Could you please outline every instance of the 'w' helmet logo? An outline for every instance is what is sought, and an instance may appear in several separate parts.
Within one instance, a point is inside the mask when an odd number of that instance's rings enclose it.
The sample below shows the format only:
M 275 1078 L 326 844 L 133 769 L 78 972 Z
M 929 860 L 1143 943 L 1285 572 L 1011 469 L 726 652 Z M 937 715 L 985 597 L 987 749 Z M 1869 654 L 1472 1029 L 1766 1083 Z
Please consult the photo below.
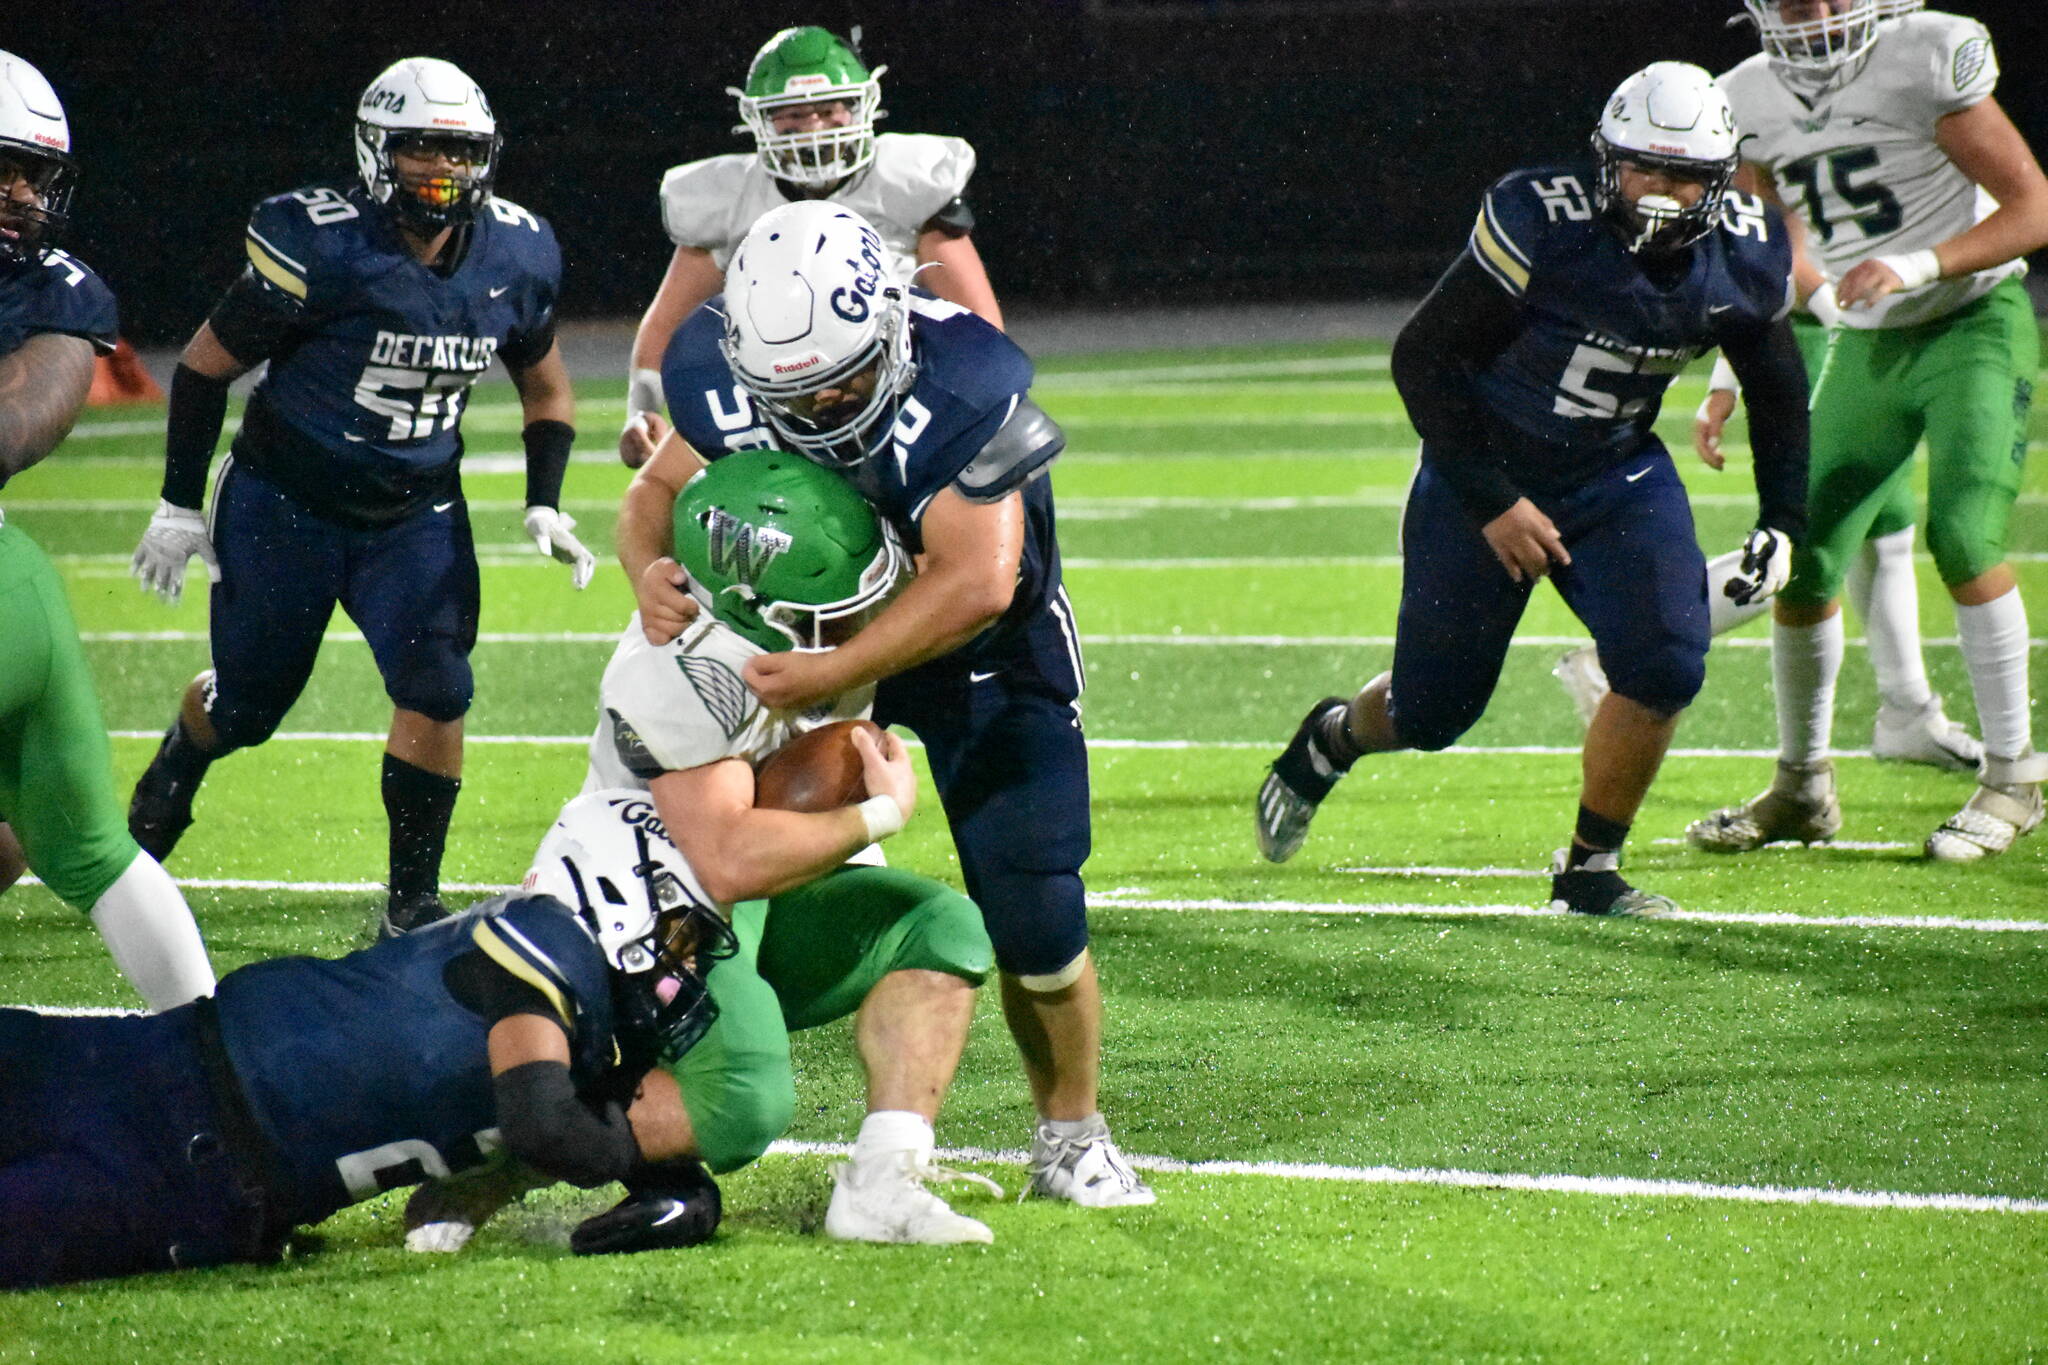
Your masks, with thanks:
M 706 527 L 708 538 L 707 550 L 710 564 L 715 572 L 732 580 L 753 587 L 777 557 L 789 550 L 793 542 L 787 533 L 777 529 L 752 525 L 721 509 L 713 508 L 707 514 Z

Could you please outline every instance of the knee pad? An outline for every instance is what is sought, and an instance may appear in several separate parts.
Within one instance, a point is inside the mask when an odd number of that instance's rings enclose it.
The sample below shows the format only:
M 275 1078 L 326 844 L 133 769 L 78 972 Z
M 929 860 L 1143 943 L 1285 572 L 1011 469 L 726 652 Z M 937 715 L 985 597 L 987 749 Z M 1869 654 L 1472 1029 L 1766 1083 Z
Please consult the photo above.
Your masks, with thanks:
M 981 911 L 971 899 L 948 888 L 939 888 L 909 913 L 901 946 L 890 962 L 890 970 L 917 969 L 943 972 L 979 986 L 993 969 L 993 946 Z
M 474 679 L 469 660 L 452 639 L 431 636 L 386 681 L 387 693 L 395 706 L 426 716 L 429 720 L 445 723 L 463 718 L 473 701 Z
M 760 1157 L 787 1129 L 794 1118 L 795 1094 L 786 1056 L 773 1065 L 752 1070 L 744 1068 L 729 1069 L 719 1078 L 722 1083 L 708 1086 L 681 1068 L 676 1073 L 701 1160 L 717 1175 L 744 1167 Z
M 237 749 L 260 745 L 273 735 L 297 697 L 268 687 L 259 681 L 247 686 L 232 685 L 223 689 L 216 674 L 205 684 L 204 703 L 206 718 L 213 728 L 216 743 L 209 757 L 216 760 Z
M 1483 713 L 1487 698 L 1480 698 L 1474 703 L 1455 698 L 1449 703 L 1405 705 L 1398 694 L 1390 694 L 1388 706 L 1389 718 L 1397 738 L 1407 747 L 1425 751 L 1437 751 L 1449 747 L 1475 724 Z
M 974 901 L 979 905 L 997 965 L 1007 974 L 1019 977 L 1047 976 L 1066 971 L 1088 945 L 1084 890 L 1078 873 L 1037 873 L 1010 868 L 985 869 L 972 880 Z
M 1705 650 L 1674 640 L 1644 652 L 1625 652 L 1608 671 L 1612 691 L 1649 709 L 1670 716 L 1686 708 L 1698 694 L 1705 681 Z
M 1057 971 L 1036 975 L 1017 975 L 1016 979 L 1022 988 L 1034 994 L 1052 994 L 1064 989 L 1076 981 L 1088 963 L 1088 952 L 1085 947 L 1074 959 Z

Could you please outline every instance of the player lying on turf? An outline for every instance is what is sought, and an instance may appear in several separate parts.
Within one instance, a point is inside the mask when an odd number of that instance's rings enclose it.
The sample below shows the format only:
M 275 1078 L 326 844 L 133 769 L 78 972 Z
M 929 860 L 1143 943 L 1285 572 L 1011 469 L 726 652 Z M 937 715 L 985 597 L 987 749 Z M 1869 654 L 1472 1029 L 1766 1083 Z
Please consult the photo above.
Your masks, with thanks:
M 757 802 L 755 766 L 815 728 L 867 712 L 872 686 L 796 712 L 765 708 L 740 680 L 746 661 L 772 651 L 824 649 L 851 635 L 892 596 L 905 568 L 899 546 L 845 479 L 791 454 L 753 450 L 717 462 L 688 483 L 675 503 L 675 552 L 705 609 L 691 628 L 666 645 L 649 644 L 637 614 L 624 631 L 605 675 L 585 794 L 570 810 L 599 799 L 670 837 L 686 859 L 690 882 L 731 912 L 740 950 L 709 977 L 719 1015 L 702 1042 L 671 1068 L 682 1098 L 674 1141 L 722 1174 L 752 1162 L 792 1121 L 795 1099 L 787 1033 L 853 1015 L 855 1045 L 867 1079 L 867 1110 L 849 1162 L 838 1167 L 824 1229 L 833 1238 L 882 1242 L 988 1242 L 989 1228 L 950 1209 L 924 1182 L 956 1176 L 932 1164 L 934 1120 L 964 1045 L 977 987 L 992 969 L 992 948 L 974 903 L 932 880 L 885 867 L 872 843 L 900 829 L 915 803 L 915 778 L 900 740 L 856 735 L 866 800 L 817 811 L 770 809 Z M 516 1171 L 420 1194 L 408 1214 L 415 1250 L 454 1250 L 521 1183 Z M 565 822 L 540 849 L 527 884 L 570 898 L 619 879 L 635 854 L 629 840 L 575 834 Z M 634 1188 L 610 1218 L 618 1249 L 669 1244 L 678 1219 L 708 1235 L 717 1220 L 717 1191 L 707 1175 L 692 1198 Z
M 1608 100 L 1593 136 L 1595 165 L 1530 168 L 1505 176 L 1487 192 L 1469 244 L 1396 339 L 1391 372 L 1425 444 L 1403 518 L 1403 582 L 1393 666 L 1350 699 L 1327 698 L 1312 707 L 1258 792 L 1254 815 L 1261 853 L 1280 862 L 1298 851 L 1317 806 L 1364 753 L 1447 747 L 1479 719 L 1494 690 L 1513 634 L 1538 579 L 1548 576 L 1596 641 L 1614 683 L 1588 728 L 1576 827 L 1552 866 L 1552 907 L 1587 914 L 1655 913 L 1672 902 L 1630 886 L 1619 873 L 1621 848 L 1684 711 L 1702 686 L 1708 635 L 1705 571 L 1684 487 L 1652 424 L 1671 379 L 1709 347 L 1721 346 L 1744 379 L 1753 409 L 1759 519 L 1744 548 L 1742 598 L 1768 597 L 1785 582 L 1793 540 L 1803 532 L 1807 418 L 1804 373 L 1788 323 L 1792 255 L 1781 218 L 1757 199 L 1727 190 L 1738 163 L 1736 125 L 1723 92 L 1700 67 L 1660 61 L 1629 77 Z
M 181 1004 L 211 990 L 214 977 L 196 926 L 177 886 L 127 832 L 113 789 L 110 744 L 60 576 L 37 545 L 0 510 L 0 891 L 32 868 L 55 895 L 92 918 L 119 969 L 154 1009 Z M 0 486 L 48 456 L 70 431 L 87 398 L 96 351 L 111 352 L 118 332 L 114 297 L 95 272 L 56 246 L 65 226 L 76 171 L 64 109 L 40 71 L 17 56 L 0 50 Z
M 701 973 L 734 948 L 729 925 L 652 857 L 614 881 L 601 907 L 576 909 L 545 893 L 499 895 L 452 919 L 334 960 L 293 956 L 243 967 L 221 979 L 216 994 L 155 1016 L 63 1017 L 0 1009 L 0 1287 L 19 1288 L 163 1269 L 276 1259 L 289 1231 L 387 1190 L 478 1165 L 500 1147 L 533 1168 L 587 1188 L 630 1177 L 643 1188 L 686 1183 L 692 1171 L 649 1162 L 636 1135 L 636 1082 L 653 1062 L 687 1050 L 714 1012 Z

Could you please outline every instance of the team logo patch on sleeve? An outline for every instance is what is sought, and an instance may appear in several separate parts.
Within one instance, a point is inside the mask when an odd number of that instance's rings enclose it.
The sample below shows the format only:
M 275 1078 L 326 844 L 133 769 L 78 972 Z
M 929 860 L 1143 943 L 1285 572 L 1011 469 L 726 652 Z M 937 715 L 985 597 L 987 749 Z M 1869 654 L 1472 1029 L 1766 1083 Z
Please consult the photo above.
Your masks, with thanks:
M 1988 38 L 1976 37 L 1965 42 L 1956 50 L 1952 64 L 1952 77 L 1955 88 L 1960 92 L 1969 88 L 1982 72 L 1989 59 L 1990 43 Z
M 727 666 L 714 661 L 685 656 L 677 659 L 678 665 L 711 716 L 719 725 L 728 740 L 737 735 L 747 718 L 750 693 L 741 678 Z
M 606 714 L 611 726 L 614 750 L 620 761 L 630 772 L 643 777 L 658 774 L 664 769 L 653 757 L 635 728 L 615 710 L 607 709 Z

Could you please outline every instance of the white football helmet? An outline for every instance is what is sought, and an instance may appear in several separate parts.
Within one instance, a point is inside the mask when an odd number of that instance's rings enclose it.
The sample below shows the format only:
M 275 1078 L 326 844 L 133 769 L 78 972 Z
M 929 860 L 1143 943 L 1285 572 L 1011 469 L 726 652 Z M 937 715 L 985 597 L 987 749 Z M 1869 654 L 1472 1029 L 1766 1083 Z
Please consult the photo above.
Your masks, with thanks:
M 585 793 L 567 803 L 546 835 L 523 882 L 523 889 L 553 896 L 581 915 L 623 983 L 613 996 L 624 1027 L 655 1036 L 664 1056 L 680 1056 L 716 1018 L 716 1006 L 706 992 L 703 977 L 716 961 L 733 954 L 736 944 L 731 930 L 668 835 L 646 791 L 617 789 Z
M 809 200 L 785 204 L 758 219 L 732 257 L 725 276 L 726 329 L 721 348 L 738 382 L 752 396 L 763 418 L 790 449 L 829 467 L 850 468 L 884 447 L 902 400 L 917 376 L 904 291 L 889 282 L 887 249 L 875 228 L 856 213 L 829 201 Z
M 501 145 L 494 118 L 481 88 L 454 64 L 436 58 L 416 57 L 395 62 L 370 83 L 359 100 L 354 136 L 358 172 L 372 200 L 390 206 L 406 223 L 430 232 L 472 219 L 489 197 Z M 407 147 L 441 152 L 453 161 L 454 174 L 404 183 L 393 161 L 394 153 Z
M 1763 50 L 1780 73 L 1804 84 L 1825 86 L 1835 80 L 1842 70 L 1866 53 L 1876 38 L 1880 20 L 1919 8 L 1919 3 L 1902 0 L 1742 0 L 1759 33 Z
M 1595 197 L 1601 212 L 1620 229 L 1629 251 L 1669 252 L 1685 246 L 1711 232 L 1721 221 L 1727 187 L 1738 165 L 1738 135 L 1731 106 L 1711 74 L 1690 63 L 1663 61 L 1649 65 L 1626 79 L 1609 98 L 1591 141 L 1600 164 Z M 1631 204 L 1619 183 L 1622 163 L 1701 184 L 1702 194 L 1690 206 L 1666 195 L 1645 195 Z
M 1879 19 L 1895 18 L 1924 9 L 1924 0 L 1878 0 Z
M 42 249 L 53 245 L 68 222 L 69 207 L 77 176 L 65 110 L 50 84 L 35 66 L 13 53 L 0 50 L 0 264 L 21 264 L 40 259 Z M 17 197 L 20 183 L 29 185 L 30 198 Z

